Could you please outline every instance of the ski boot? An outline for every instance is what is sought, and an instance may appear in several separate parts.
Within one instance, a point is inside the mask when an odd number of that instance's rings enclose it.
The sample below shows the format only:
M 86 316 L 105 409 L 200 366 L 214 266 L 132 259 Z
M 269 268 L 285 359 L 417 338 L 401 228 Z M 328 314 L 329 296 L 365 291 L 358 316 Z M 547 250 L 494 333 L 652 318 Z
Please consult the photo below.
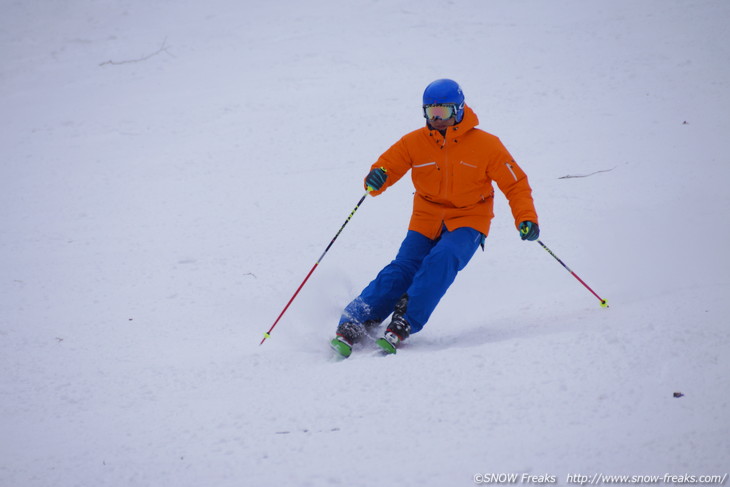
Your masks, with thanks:
M 376 340 L 376 344 L 386 353 L 391 354 L 395 354 L 397 351 L 397 346 L 410 335 L 410 326 L 403 316 L 394 314 L 391 322 L 388 326 L 383 337 Z
M 360 340 L 364 333 L 362 326 L 351 322 L 340 323 L 337 329 L 336 337 L 331 340 L 330 344 L 331 348 L 341 356 L 347 358 L 351 355 L 353 344 Z

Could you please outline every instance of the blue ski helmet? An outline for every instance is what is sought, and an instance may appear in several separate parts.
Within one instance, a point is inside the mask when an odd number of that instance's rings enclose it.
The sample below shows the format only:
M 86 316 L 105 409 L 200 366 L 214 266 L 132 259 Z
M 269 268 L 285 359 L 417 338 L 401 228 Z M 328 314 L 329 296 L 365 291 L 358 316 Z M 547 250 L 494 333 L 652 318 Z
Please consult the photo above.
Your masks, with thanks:
M 452 104 L 456 105 L 456 123 L 461 122 L 463 118 L 465 97 L 458 83 L 449 79 L 440 79 L 434 81 L 427 86 L 423 94 L 424 117 L 425 115 L 425 106 L 429 105 L 444 104 Z

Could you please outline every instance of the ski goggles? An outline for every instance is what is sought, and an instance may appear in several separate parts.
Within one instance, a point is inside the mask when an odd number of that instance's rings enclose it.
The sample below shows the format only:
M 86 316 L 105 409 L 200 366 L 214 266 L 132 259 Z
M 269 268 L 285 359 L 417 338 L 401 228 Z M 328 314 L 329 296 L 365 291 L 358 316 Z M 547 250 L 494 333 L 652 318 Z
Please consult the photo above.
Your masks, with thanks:
M 447 120 L 455 116 L 457 111 L 457 104 L 436 104 L 434 105 L 426 105 L 423 107 L 424 113 L 424 117 L 430 120 Z

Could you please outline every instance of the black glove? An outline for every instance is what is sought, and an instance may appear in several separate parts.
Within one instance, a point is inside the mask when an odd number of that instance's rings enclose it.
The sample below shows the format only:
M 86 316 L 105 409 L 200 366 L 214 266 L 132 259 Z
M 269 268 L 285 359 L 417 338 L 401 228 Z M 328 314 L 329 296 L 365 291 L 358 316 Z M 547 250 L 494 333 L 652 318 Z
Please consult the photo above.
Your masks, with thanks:
M 533 241 L 538 239 L 539 235 L 539 228 L 538 224 L 530 221 L 524 221 L 520 223 L 519 230 L 522 241 L 526 240 Z
M 384 184 L 387 178 L 386 171 L 382 168 L 376 168 L 372 169 L 365 179 L 365 186 L 368 191 L 376 191 L 380 189 Z

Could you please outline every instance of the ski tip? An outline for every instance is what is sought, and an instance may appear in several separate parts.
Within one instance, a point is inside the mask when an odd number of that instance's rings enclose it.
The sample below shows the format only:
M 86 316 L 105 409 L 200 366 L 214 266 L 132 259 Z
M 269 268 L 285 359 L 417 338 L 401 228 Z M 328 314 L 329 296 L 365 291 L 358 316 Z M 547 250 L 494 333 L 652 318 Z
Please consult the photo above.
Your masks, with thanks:
M 396 347 L 387 340 L 383 338 L 380 338 L 376 340 L 376 344 L 381 348 L 384 353 L 389 354 L 394 354 L 398 353 Z
M 337 337 L 330 340 L 330 347 L 342 358 L 347 358 L 351 355 L 352 351 L 352 347 Z

